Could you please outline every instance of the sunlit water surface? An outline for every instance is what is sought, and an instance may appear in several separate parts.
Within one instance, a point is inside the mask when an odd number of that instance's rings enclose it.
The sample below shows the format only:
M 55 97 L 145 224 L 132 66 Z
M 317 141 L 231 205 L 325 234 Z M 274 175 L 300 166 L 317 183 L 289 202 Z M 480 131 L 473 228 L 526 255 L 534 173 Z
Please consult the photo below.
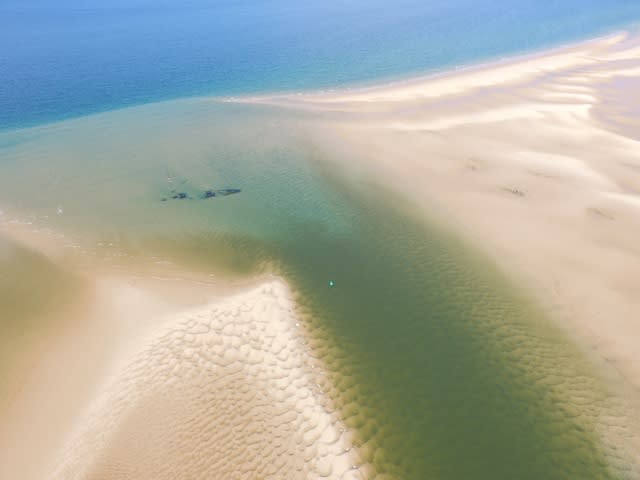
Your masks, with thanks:
M 312 345 L 328 371 L 321 388 L 338 403 L 365 462 L 372 463 L 376 472 L 400 479 L 598 479 L 623 477 L 622 464 L 598 435 L 598 418 L 607 408 L 606 394 L 582 358 L 530 302 L 483 259 L 445 229 L 425 223 L 408 201 L 376 184 L 350 181 L 335 165 L 326 152 L 291 113 L 243 106 L 222 105 L 206 100 L 187 100 L 134 108 L 0 135 L 0 200 L 5 216 L 29 220 L 73 237 L 88 253 L 103 261 L 137 264 L 170 261 L 186 270 L 245 277 L 271 271 L 284 277 L 292 287 Z M 204 190 L 239 187 L 241 194 L 201 199 Z M 172 200 L 174 193 L 185 193 L 189 198 Z

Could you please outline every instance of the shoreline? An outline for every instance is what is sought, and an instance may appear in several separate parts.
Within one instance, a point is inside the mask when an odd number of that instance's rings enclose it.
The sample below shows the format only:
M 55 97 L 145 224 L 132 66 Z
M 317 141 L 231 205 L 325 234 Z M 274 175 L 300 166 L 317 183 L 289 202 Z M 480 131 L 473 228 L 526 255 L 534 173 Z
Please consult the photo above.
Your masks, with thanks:
M 279 101 L 297 98 L 310 99 L 326 97 L 330 98 L 342 95 L 364 94 L 372 92 L 411 87 L 415 85 L 442 80 L 459 75 L 471 74 L 503 67 L 507 67 L 515 63 L 522 63 L 538 59 L 569 52 L 594 44 L 600 44 L 604 42 L 615 41 L 621 37 L 627 38 L 636 35 L 635 31 L 640 32 L 640 23 L 635 29 L 627 28 L 613 30 L 609 33 L 595 36 L 588 36 L 580 40 L 572 41 L 548 47 L 534 47 L 532 51 L 518 53 L 455 66 L 451 66 L 432 71 L 426 71 L 422 73 L 406 74 L 387 81 L 374 79 L 363 84 L 346 85 L 330 89 L 314 89 L 267 92 L 255 95 L 216 95 L 212 96 L 202 95 L 184 98 L 208 99 L 225 103 L 272 103 L 277 106 Z
M 0 437 L 12 440 L 0 443 L 0 475 L 24 478 L 69 478 L 123 472 L 153 471 L 157 464 L 174 465 L 181 473 L 203 474 L 202 465 L 191 457 L 195 450 L 209 457 L 207 467 L 212 475 L 236 474 L 238 466 L 259 476 L 290 472 L 305 472 L 305 478 L 343 478 L 352 471 L 365 472 L 350 432 L 329 396 L 322 391 L 327 386 L 322 362 L 312 351 L 302 321 L 298 318 L 292 292 L 284 281 L 269 274 L 237 281 L 205 276 L 168 267 L 151 272 L 134 267 L 126 269 L 94 263 L 82 253 L 69 254 L 68 238 L 24 224 L 0 225 L 0 234 L 22 248 L 40 254 L 54 265 L 63 262 L 82 282 L 87 292 L 76 296 L 53 329 L 41 325 L 21 355 L 10 363 L 12 376 L 0 415 L 3 420 Z M 129 442 L 146 431 L 133 418 L 155 429 L 158 438 L 180 439 L 180 445 L 158 442 Z M 49 322 L 48 311 L 37 318 Z M 46 407 L 41 405 L 42 396 L 47 395 Z M 193 404 L 188 408 L 181 406 L 187 401 Z M 258 444 L 261 455 L 254 455 Z
M 450 112 L 439 104 L 439 95 L 433 94 L 391 98 L 397 91 L 430 88 L 432 82 L 439 83 L 443 78 L 439 76 L 412 80 L 402 84 L 392 84 L 353 91 L 342 91 L 331 94 L 314 95 L 304 98 L 286 96 L 274 99 L 274 104 L 294 109 L 299 108 L 326 112 L 329 118 L 327 122 L 310 120 L 309 129 L 319 127 L 324 130 L 319 138 L 333 144 L 340 152 L 349 154 L 349 135 L 355 136 L 372 132 L 381 132 L 407 138 L 412 135 L 441 135 L 448 130 L 461 131 L 469 125 L 481 126 L 502 123 L 506 121 L 528 121 L 532 128 L 541 118 L 556 115 L 562 120 L 578 120 L 572 127 L 577 138 L 582 138 L 580 128 L 589 124 L 589 130 L 584 135 L 599 132 L 610 139 L 620 141 L 622 146 L 632 150 L 629 156 L 633 157 L 634 151 L 640 155 L 640 142 L 626 136 L 602 121 L 598 109 L 606 110 L 608 106 L 599 104 L 598 96 L 584 91 L 561 93 L 567 99 L 556 102 L 563 107 L 557 110 L 553 101 L 514 100 L 515 106 L 506 108 L 483 105 L 478 109 L 471 104 L 472 113 L 465 113 L 466 106 L 457 107 Z M 552 172 L 548 175 L 538 174 L 541 178 L 557 175 L 577 179 L 584 184 L 574 187 L 600 189 L 603 201 L 618 203 L 623 211 L 635 211 L 640 205 L 640 189 L 634 199 L 633 193 L 620 191 L 620 171 L 612 171 L 616 175 L 612 178 L 600 171 L 609 167 L 605 164 L 596 165 L 558 154 L 551 153 L 552 148 L 543 154 L 525 151 L 524 145 L 521 152 L 516 151 L 514 156 L 519 157 L 517 166 L 523 166 L 529 170 L 538 168 Z M 640 78 L 640 36 L 633 37 L 616 34 L 571 47 L 569 52 L 554 49 L 546 54 L 542 52 L 524 58 L 511 60 L 499 66 L 517 70 L 534 60 L 544 61 L 561 53 L 569 53 L 581 58 L 583 49 L 591 46 L 598 50 L 614 47 L 632 40 L 633 45 L 628 48 L 639 65 L 634 69 L 625 67 L 620 69 L 623 76 L 636 75 Z M 433 195 L 428 199 L 439 203 L 439 207 L 427 209 L 428 215 L 434 217 L 444 224 L 454 222 L 455 230 L 464 232 L 473 222 L 453 210 L 444 198 Z M 359 174 L 363 168 L 375 171 L 374 178 L 380 180 L 380 173 L 388 174 L 398 190 L 400 182 L 408 180 L 406 176 L 395 176 L 391 174 L 389 162 L 385 164 L 374 153 L 368 158 L 353 165 L 340 165 L 351 173 Z M 529 73 L 519 75 L 515 71 L 513 82 L 520 85 L 504 85 L 498 80 L 491 84 L 461 89 L 461 92 L 442 95 L 449 101 L 449 97 L 469 95 L 472 99 L 498 89 L 523 89 L 522 83 L 529 82 Z M 490 70 L 490 64 L 467 71 L 447 73 L 446 77 L 464 77 Z M 438 109 L 432 116 L 434 120 L 424 121 L 419 118 L 420 110 L 427 109 L 431 100 Z M 418 112 L 404 124 L 396 120 L 404 116 L 402 110 L 411 104 Z M 516 197 L 526 197 L 527 191 L 504 187 L 503 192 Z M 466 171 L 477 172 L 479 159 L 469 158 L 468 164 L 463 166 Z M 594 208 L 588 212 L 597 217 L 607 219 L 607 212 Z M 339 115 L 346 111 L 353 116 L 332 120 L 331 114 Z M 425 200 L 410 194 L 409 199 L 419 204 Z M 549 71 L 541 71 L 534 80 L 549 76 Z M 494 117 L 483 117 L 484 112 L 498 110 Z M 473 230 L 467 230 L 466 238 L 473 240 Z M 385 143 L 384 148 L 387 154 L 394 146 Z M 383 99 L 368 96 L 371 93 L 380 93 Z M 473 158 L 474 153 L 472 143 L 467 153 Z M 442 119 L 452 112 L 454 120 Z M 634 164 L 629 162 L 630 174 L 633 174 Z M 599 60 L 589 61 L 589 65 L 603 62 Z M 346 94 L 354 96 L 346 100 L 341 97 Z M 597 73 L 593 76 L 600 76 L 606 79 L 606 74 Z M 510 148 L 519 149 L 518 144 L 511 144 Z M 407 171 L 409 166 L 398 165 Z M 333 105 L 326 111 L 325 104 Z M 635 177 L 629 177 L 625 180 L 633 181 Z M 485 251 L 488 242 L 483 242 Z M 367 153 L 371 154 L 371 144 Z M 634 190 L 629 181 L 629 189 Z M 415 162 L 410 166 L 418 167 Z
M 640 118 L 628 104 L 637 100 L 632 91 L 640 85 L 640 37 L 621 34 L 563 49 L 460 72 L 395 85 L 318 95 L 257 98 L 256 102 L 323 115 L 320 120 L 308 120 L 309 132 L 317 131 L 317 145 L 326 146 L 327 158 L 351 159 L 335 163 L 354 177 L 373 181 L 403 195 L 429 218 L 454 229 L 471 245 L 488 254 L 505 275 L 532 295 L 557 325 L 585 352 L 616 395 L 631 411 L 640 412 L 640 354 L 634 339 L 640 338 L 640 251 L 637 247 L 640 230 L 640 137 L 628 133 L 640 127 Z M 640 466 L 640 437 L 630 433 L 628 449 Z
M 240 462 L 243 470 L 259 476 L 297 471 L 309 478 L 341 478 L 359 465 L 349 432 L 344 426 L 331 402 L 317 385 L 315 377 L 322 368 L 301 336 L 288 287 L 280 280 L 270 280 L 213 302 L 166 317 L 156 329 L 113 368 L 57 454 L 50 479 L 68 478 L 81 472 L 88 476 L 106 474 L 112 471 L 127 472 L 153 471 L 157 464 L 175 470 L 170 476 L 189 474 L 235 475 Z M 150 434 L 158 439 L 152 444 L 135 441 L 139 436 Z M 204 466 L 193 456 L 207 458 Z M 152 429 L 142 433 L 143 424 Z
M 602 106 L 599 97 L 610 86 L 607 78 L 623 72 L 634 78 L 640 49 L 616 50 L 615 38 L 562 52 L 473 72 L 450 72 L 450 77 L 429 79 L 403 86 L 381 87 L 374 92 L 326 95 L 322 98 L 294 96 L 274 99 L 273 103 L 289 110 L 299 108 L 321 114 L 306 120 L 310 138 L 349 174 L 403 193 L 430 221 L 434 219 L 489 256 L 510 280 L 535 295 L 547 312 L 602 368 L 603 377 L 619 366 L 626 379 L 606 378 L 626 392 L 634 388 L 636 324 L 628 320 L 636 309 L 638 251 L 634 242 L 640 234 L 635 201 L 640 188 L 635 172 L 639 171 L 638 142 L 601 125 L 611 116 L 637 126 L 637 119 Z M 105 474 L 117 458 L 130 458 L 126 446 L 137 431 L 135 422 L 129 423 L 128 411 L 155 426 L 165 410 L 173 420 L 187 414 L 155 381 L 171 375 L 173 366 L 187 364 L 187 375 L 176 380 L 194 379 L 199 390 L 201 372 L 215 376 L 216 362 L 201 358 L 217 340 L 208 336 L 197 349 L 185 344 L 181 325 L 225 332 L 225 317 L 244 318 L 246 302 L 251 305 L 256 296 L 220 295 L 223 313 L 214 315 L 215 303 L 194 300 L 156 323 L 167 301 L 158 290 L 148 297 L 145 285 L 120 285 L 110 298 L 123 297 L 143 306 L 145 322 L 137 323 L 134 308 L 120 305 L 129 315 L 116 315 L 118 321 L 125 320 L 120 338 L 129 336 L 128 326 L 141 335 L 126 339 L 125 355 L 118 353 L 105 378 L 115 381 L 98 387 L 85 405 L 89 420 L 69 438 L 68 446 L 95 437 L 112 400 L 133 395 L 136 405 L 118 403 L 117 424 L 123 419 L 122 430 L 110 432 L 121 441 L 115 450 L 97 440 L 104 454 L 94 467 Z M 292 331 L 291 297 L 278 286 L 276 294 L 259 299 L 256 308 L 280 312 L 287 320 L 286 339 Z M 640 444 L 633 424 L 614 427 L 629 438 L 612 442 L 637 460 Z M 276 374 L 285 354 L 300 358 L 301 342 L 292 340 L 290 346 L 256 353 L 274 359 Z M 269 382 L 256 373 L 256 381 L 242 382 L 231 390 L 247 393 L 255 383 L 266 387 L 252 398 L 265 398 L 272 394 Z M 250 331 L 229 332 L 233 348 L 249 358 L 257 352 L 235 347 L 252 339 Z M 152 372 L 153 400 L 145 397 L 138 387 L 147 381 L 139 372 Z M 302 392 L 304 402 L 314 400 L 310 377 L 297 377 L 311 390 L 287 392 L 288 397 Z M 170 326 L 168 334 L 182 350 L 174 350 L 153 327 Z M 168 353 L 167 362 L 150 360 L 146 353 L 156 348 Z M 141 456 L 153 463 L 157 451 L 148 451 Z M 487 73 L 488 79 L 480 87 L 474 78 Z M 177 426 L 157 427 L 163 436 Z M 40 250 L 47 248 L 35 238 L 31 245 Z M 439 83 L 445 93 L 435 95 L 433 85 Z M 329 462 L 312 466 L 325 472 Z M 605 93 L 619 99 L 616 87 Z M 511 74 L 509 84 L 497 71 Z M 176 293 L 169 287 L 162 291 L 169 297 Z M 448 80 L 459 79 L 453 91 Z M 73 457 L 67 465 L 74 469 Z M 621 162 L 606 162 L 613 157 Z M 313 454 L 305 450 L 302 457 Z
M 133 109 L 148 106 L 186 101 L 212 101 L 222 103 L 260 103 L 266 99 L 331 95 L 342 93 L 350 93 L 404 86 L 408 84 L 434 80 L 452 75 L 497 67 L 538 57 L 573 49 L 580 46 L 609 39 L 622 35 L 633 35 L 636 31 L 640 32 L 640 20 L 623 27 L 618 27 L 600 35 L 588 35 L 581 39 L 563 42 L 553 45 L 537 46 L 529 50 L 456 65 L 407 73 L 390 76 L 386 80 L 379 78 L 355 82 L 332 88 L 311 88 L 299 90 L 277 90 L 255 94 L 249 93 L 227 94 L 201 94 L 170 96 L 166 98 L 118 106 L 102 110 L 25 125 L 4 127 L 0 126 L 0 135 L 48 127 L 57 124 L 108 114 L 116 111 Z

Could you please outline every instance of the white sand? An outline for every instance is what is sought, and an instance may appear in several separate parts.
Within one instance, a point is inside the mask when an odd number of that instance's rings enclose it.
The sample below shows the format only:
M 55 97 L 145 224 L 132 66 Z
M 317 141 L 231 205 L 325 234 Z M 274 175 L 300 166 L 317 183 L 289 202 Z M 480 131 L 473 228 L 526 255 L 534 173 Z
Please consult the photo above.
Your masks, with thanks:
M 640 49 L 637 38 L 619 34 L 553 52 L 406 83 L 331 94 L 256 98 L 260 101 L 326 112 L 330 120 L 313 123 L 311 129 L 325 129 L 320 140 L 354 161 L 347 165 L 356 176 L 372 172 L 386 185 L 403 192 L 433 215 L 455 225 L 471 240 L 493 256 L 504 269 L 534 287 L 548 307 L 553 306 L 561 322 L 598 351 L 598 355 L 614 365 L 635 389 L 640 389 L 640 253 L 640 118 L 628 112 L 633 104 L 640 111 L 637 95 L 614 82 L 619 78 L 640 77 Z M 617 127 L 619 123 L 637 127 L 637 137 Z
M 633 404 L 640 399 L 640 124 L 640 95 L 625 83 L 640 77 L 640 47 L 637 40 L 622 34 L 556 51 L 445 75 L 374 88 L 333 93 L 241 99 L 323 112 L 309 127 L 321 147 L 352 161 L 343 164 L 354 176 L 371 177 L 403 193 L 428 213 L 456 227 L 466 238 L 489 254 L 514 280 L 529 286 L 557 322 L 568 330 Z M 0 428 L 0 478 L 42 478 L 42 471 L 57 479 L 96 478 L 359 478 L 367 469 L 351 469 L 359 461 L 335 411 L 318 387 L 314 371 L 323 369 L 304 344 L 286 286 L 275 280 L 225 299 L 193 308 L 167 305 L 141 287 L 117 281 L 100 290 L 101 305 L 116 297 L 125 303 L 105 308 L 84 333 L 63 342 L 45 355 L 16 403 L 23 409 L 10 411 Z M 625 439 L 638 447 L 634 453 L 640 458 L 639 438 Z M 80 366 L 87 375 L 68 375 Z M 50 387 L 58 382 L 65 394 Z
M 320 385 L 327 385 L 323 366 L 306 344 L 303 327 L 295 315 L 293 301 L 286 285 L 278 279 L 263 279 L 249 288 L 182 277 L 144 277 L 94 268 L 75 254 L 71 239 L 13 222 L 0 225 L 0 232 L 25 246 L 80 267 L 89 289 L 63 330 L 58 327 L 28 352 L 31 364 L 12 373 L 23 377 L 10 406 L 0 410 L 0 478 L 43 479 L 133 478 L 138 479 L 202 478 L 206 479 L 313 478 L 360 479 L 367 471 L 351 444 L 352 432 L 347 430 Z
M 356 178 L 373 179 L 405 196 L 430 216 L 455 227 L 467 240 L 488 253 L 510 278 L 529 289 L 557 322 L 581 345 L 623 400 L 640 413 L 640 92 L 640 39 L 626 34 L 620 34 L 546 53 L 402 83 L 340 92 L 260 97 L 244 100 L 321 112 L 322 118 L 310 122 L 309 131 L 317 134 L 318 148 L 323 148 Z M 640 434 L 629 441 L 634 455 L 640 460 Z
M 278 281 L 271 281 L 246 292 L 172 317 L 137 348 L 126 364 L 107 375 L 106 385 L 94 400 L 57 458 L 58 464 L 50 478 L 59 479 L 98 478 L 174 479 L 179 478 L 233 479 L 276 478 L 360 478 L 349 437 L 328 400 L 315 382 L 315 367 L 321 367 L 304 345 L 290 296 L 285 285 Z

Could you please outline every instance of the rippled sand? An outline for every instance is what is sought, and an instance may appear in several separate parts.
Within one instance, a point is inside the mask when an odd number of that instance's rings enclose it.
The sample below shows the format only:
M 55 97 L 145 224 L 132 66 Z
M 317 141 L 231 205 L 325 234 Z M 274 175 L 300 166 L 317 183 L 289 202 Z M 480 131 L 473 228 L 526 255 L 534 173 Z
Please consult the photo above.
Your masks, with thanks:
M 355 467 L 348 435 L 332 406 L 314 382 L 318 362 L 304 345 L 287 288 L 280 282 L 271 281 L 254 289 L 167 320 L 113 376 L 94 402 L 60 456 L 61 460 L 50 478 L 61 479 L 87 478 L 247 478 L 361 478 Z
M 8 478 L 82 479 L 87 478 L 247 478 L 363 478 L 355 448 L 330 399 L 320 388 L 324 367 L 309 348 L 287 286 L 280 280 L 264 280 L 254 287 L 229 290 L 172 279 L 152 281 L 119 275 L 85 277 L 83 282 L 85 294 L 75 291 L 76 304 L 82 298 L 83 307 L 68 312 L 51 333 L 42 324 L 35 329 L 40 340 L 28 351 L 24 342 L 19 346 L 31 355 L 31 365 L 17 364 L 12 357 L 5 358 L 15 378 L 12 398 L 3 395 L 0 476 Z M 11 228 L 13 237 L 23 239 L 22 255 L 35 255 L 33 240 L 58 259 L 66 247 L 47 240 L 47 235 L 24 226 Z M 41 276 L 46 268 L 62 276 L 63 269 L 50 260 L 42 260 L 28 270 L 19 256 L 16 271 Z M 33 287 L 33 291 L 60 293 L 47 283 Z M 184 307 L 212 295 L 217 298 L 199 306 Z M 38 320 L 45 323 L 54 311 L 50 309 Z
M 621 34 L 556 51 L 443 76 L 348 92 L 290 97 L 265 97 L 247 101 L 279 104 L 341 116 L 330 123 L 325 141 L 355 159 L 354 172 L 365 164 L 376 176 L 428 209 L 429 214 L 452 224 L 498 261 L 507 272 L 523 272 L 528 285 L 534 285 L 546 303 L 554 305 L 565 323 L 625 375 L 634 388 L 640 389 L 640 355 L 636 340 L 640 335 L 640 254 L 636 245 L 640 234 L 640 102 L 640 41 L 633 35 Z
M 18 382 L 0 422 L 0 478 L 467 478 L 481 471 L 477 478 L 637 478 L 639 451 L 637 422 L 639 303 L 638 142 L 634 84 L 640 65 L 635 39 L 617 36 L 537 56 L 435 78 L 358 91 L 242 100 L 285 107 L 279 114 L 199 99 L 144 106 L 6 134 L 0 183 L 0 198 L 17 218 L 34 220 L 34 231 L 11 232 L 31 263 L 18 263 L 28 282 L 20 297 L 29 308 L 28 278 L 42 278 L 31 286 L 43 298 L 68 292 L 81 303 L 51 336 L 46 315 L 35 311 L 40 339 L 11 370 Z M 181 282 L 169 275 L 151 289 L 148 262 L 162 270 L 169 259 L 181 265 L 177 270 L 226 268 L 242 275 L 279 271 L 290 284 L 270 280 L 239 289 L 203 282 Z M 488 253 L 517 284 L 531 287 L 558 325 L 566 329 L 593 361 L 590 366 L 554 328 L 468 248 L 470 243 Z M 219 204 L 196 200 L 197 193 L 214 183 L 242 181 L 243 193 Z M 60 247 L 49 243 L 51 232 L 35 231 L 42 225 L 83 238 Z M 178 181 L 193 199 L 181 203 L 159 201 Z M 464 234 L 463 243 L 431 226 L 435 216 Z M 335 159 L 348 181 L 332 182 Z M 593 367 L 609 381 L 603 389 Z M 295 288 L 298 318 L 288 286 Z
M 317 142 L 332 147 L 354 178 L 376 181 L 401 192 L 430 216 L 455 227 L 468 240 L 489 254 L 515 282 L 534 292 L 552 318 L 576 340 L 632 410 L 640 411 L 640 255 L 640 97 L 640 41 L 635 34 L 622 33 L 553 51 L 451 73 L 375 87 L 326 93 L 268 96 L 241 101 L 282 106 L 323 115 L 323 121 L 309 121 L 309 131 L 325 130 Z M 640 442 L 636 437 L 631 448 L 636 460 L 640 462 Z

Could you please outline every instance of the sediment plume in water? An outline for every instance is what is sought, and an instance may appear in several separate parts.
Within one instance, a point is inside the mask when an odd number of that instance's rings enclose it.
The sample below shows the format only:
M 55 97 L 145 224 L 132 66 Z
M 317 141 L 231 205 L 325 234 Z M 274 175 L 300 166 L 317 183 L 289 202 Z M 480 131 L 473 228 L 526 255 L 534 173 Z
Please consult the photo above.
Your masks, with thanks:
M 406 214 L 408 205 L 381 191 L 361 197 L 338 189 L 333 192 L 349 204 L 352 222 L 349 236 L 298 229 L 295 238 L 279 238 L 272 243 L 217 235 L 186 239 L 187 251 L 199 250 L 204 259 L 208 248 L 215 252 L 217 244 L 237 246 L 226 253 L 242 258 L 271 259 L 254 265 L 268 265 L 289 281 L 296 292 L 296 302 L 309 331 L 312 347 L 328 371 L 321 385 L 339 405 L 345 424 L 352 430 L 361 467 L 374 478 L 577 478 L 613 478 L 625 471 L 627 459 L 602 444 L 599 423 L 602 413 L 611 412 L 606 393 L 577 351 L 531 302 L 464 244 L 438 228 L 426 228 L 411 214 Z M 175 244 L 167 250 L 180 251 Z
M 45 129 L 10 148 L 0 199 L 33 213 L 37 220 L 86 237 L 90 253 L 113 262 L 171 262 L 180 268 L 243 277 L 274 272 L 285 280 L 293 292 L 298 318 L 325 374 L 316 383 L 337 407 L 358 456 L 348 474 L 376 478 L 605 479 L 623 475 L 626 458 L 610 449 L 600 435 L 600 416 L 609 410 L 607 393 L 582 357 L 525 297 L 463 242 L 412 212 L 415 207 L 376 184 L 347 180 L 334 172 L 322 149 L 300 135 L 282 112 L 191 101 L 110 113 Z M 106 418 L 107 426 L 82 421 L 69 446 L 98 443 L 96 463 L 62 456 L 59 475 L 138 473 L 159 464 L 158 475 L 175 475 L 166 442 L 184 424 L 192 426 L 205 446 L 247 448 L 254 426 L 231 396 L 218 406 L 228 414 L 211 419 L 200 397 L 206 384 L 229 381 L 229 392 L 248 392 L 250 385 L 262 382 L 267 391 L 271 372 L 249 362 L 246 373 L 234 378 L 217 377 L 229 371 L 224 364 L 225 350 L 211 328 L 211 343 L 194 350 L 185 343 L 189 328 L 216 325 L 223 317 L 207 315 L 191 323 L 188 316 L 165 335 L 150 338 L 149 348 L 131 359 L 90 409 L 89 419 Z M 169 187 L 169 180 L 193 183 L 199 189 L 238 184 L 243 192 L 216 203 L 205 200 L 160 201 Z M 184 467 L 214 475 L 203 450 L 181 451 L 174 452 Z M 327 461 L 288 459 L 281 468 L 294 468 L 293 478 L 306 478 L 304 471 L 326 473 Z M 231 332 L 229 355 L 235 355 L 262 316 L 245 322 L 241 314 L 237 320 L 249 333 Z M 275 450 L 286 457 L 302 445 L 293 432 L 315 425 L 292 417 L 282 431 L 291 434 L 293 450 Z M 274 473 L 252 456 L 246 470 L 236 464 L 238 478 L 252 478 L 253 472 Z M 232 441 L 214 439 L 217 421 L 239 426 Z M 277 418 L 265 397 L 256 406 L 262 418 Z M 27 199 L 21 191 L 41 180 L 46 184 Z M 165 386 L 164 377 L 175 370 L 180 381 Z M 101 444 L 100 432 L 106 429 L 113 444 Z M 168 362 L 154 362 L 154 347 Z M 286 400 L 276 395 L 278 408 L 286 408 Z M 150 377 L 135 373 L 139 370 L 158 372 Z M 152 431 L 151 440 L 135 432 Z M 135 398 L 134 406 L 120 398 Z M 65 213 L 55 215 L 58 204 Z
M 66 326 L 64 321 L 65 313 L 76 297 L 81 296 L 85 286 L 73 273 L 53 262 L 44 255 L 28 247 L 19 244 L 0 233 L 0 407 L 12 399 L 19 384 L 16 375 L 16 363 L 24 362 L 29 352 L 47 333 Z

